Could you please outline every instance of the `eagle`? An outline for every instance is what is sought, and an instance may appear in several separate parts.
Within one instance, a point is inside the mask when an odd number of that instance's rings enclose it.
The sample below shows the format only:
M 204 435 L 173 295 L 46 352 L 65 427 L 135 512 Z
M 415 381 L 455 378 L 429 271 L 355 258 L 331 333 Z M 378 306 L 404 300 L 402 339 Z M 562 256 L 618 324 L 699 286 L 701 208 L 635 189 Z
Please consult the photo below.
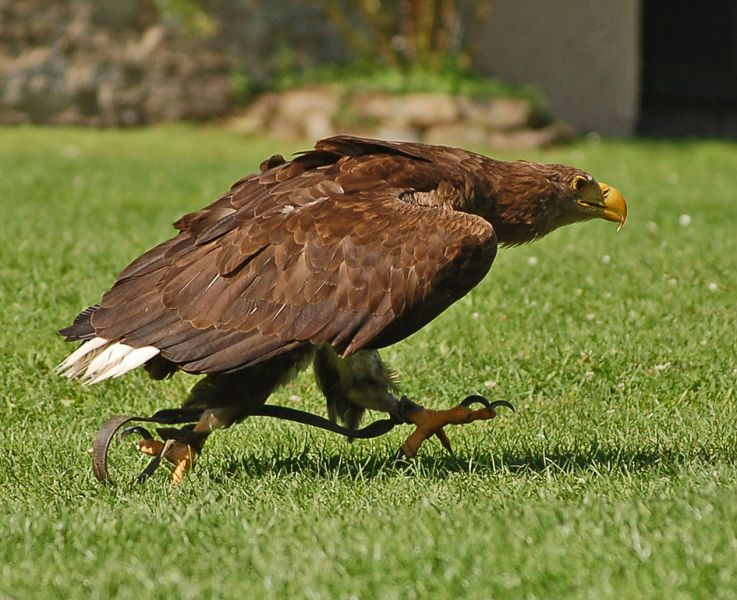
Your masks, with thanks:
M 192 388 L 182 407 L 198 418 L 185 440 L 165 444 L 146 435 L 138 444 L 142 452 L 174 463 L 173 483 L 182 482 L 212 431 L 239 423 L 265 405 L 271 393 L 311 362 L 331 420 L 355 431 L 367 409 L 384 412 L 398 421 L 416 425 L 398 453 L 407 460 L 415 456 L 423 441 L 435 435 L 450 450 L 444 426 L 494 418 L 495 404 L 472 410 L 468 401 L 446 410 L 431 410 L 400 396 L 393 373 L 381 359 L 378 351 L 413 334 L 470 291 L 489 271 L 499 246 L 515 246 L 539 239 L 562 225 L 598 218 L 624 225 L 628 208 L 620 191 L 569 165 L 499 160 L 461 149 L 420 143 L 394 142 L 341 135 L 319 140 L 314 148 L 286 160 L 278 154 L 261 163 L 259 172 L 240 179 L 209 206 L 181 217 L 174 225 L 178 233 L 139 257 L 123 270 L 109 291 L 59 333 L 69 342 L 83 342 L 58 366 L 58 372 L 91 385 L 143 367 L 153 379 L 163 379 L 179 371 L 203 375 Z

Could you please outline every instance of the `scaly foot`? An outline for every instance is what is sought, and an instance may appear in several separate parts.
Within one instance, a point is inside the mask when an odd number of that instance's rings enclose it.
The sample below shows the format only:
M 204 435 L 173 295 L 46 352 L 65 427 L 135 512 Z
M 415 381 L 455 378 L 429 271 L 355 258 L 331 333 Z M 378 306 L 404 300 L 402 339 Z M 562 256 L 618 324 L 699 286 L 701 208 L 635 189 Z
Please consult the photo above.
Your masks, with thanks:
M 477 395 L 472 395 L 463 400 L 459 405 L 447 410 L 436 410 L 421 408 L 408 414 L 406 418 L 412 423 L 416 425 L 416 429 L 407 439 L 397 452 L 395 458 L 396 464 L 402 464 L 404 460 L 415 457 L 420 447 L 425 440 L 433 436 L 437 437 L 441 443 L 450 453 L 454 455 L 450 441 L 443 429 L 446 425 L 452 424 L 457 425 L 470 423 L 477 420 L 487 420 L 496 417 L 496 407 L 504 406 L 514 411 L 513 405 L 507 401 L 501 400 L 490 402 L 484 397 Z M 483 404 L 482 408 L 475 410 L 469 407 L 475 403 Z
M 171 462 L 175 466 L 172 476 L 172 485 L 179 485 L 183 480 L 187 473 L 193 466 L 197 453 L 190 445 L 180 442 L 172 440 L 165 442 L 153 439 L 141 439 L 138 443 L 139 450 L 144 454 L 161 458 L 162 456 Z M 145 481 L 150 474 L 146 469 L 138 478 L 139 482 Z M 152 473 L 158 463 L 151 470 Z

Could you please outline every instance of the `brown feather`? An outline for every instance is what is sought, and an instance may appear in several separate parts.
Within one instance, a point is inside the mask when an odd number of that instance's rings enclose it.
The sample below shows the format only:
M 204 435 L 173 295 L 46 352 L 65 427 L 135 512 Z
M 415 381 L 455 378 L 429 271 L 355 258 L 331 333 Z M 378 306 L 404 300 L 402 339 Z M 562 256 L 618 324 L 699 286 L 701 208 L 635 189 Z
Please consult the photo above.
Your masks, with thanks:
M 262 362 L 300 347 L 328 343 L 346 355 L 364 348 L 378 348 L 410 335 L 470 290 L 486 273 L 495 257 L 497 240 L 511 245 L 536 238 L 557 226 L 552 201 L 557 166 L 519 162 L 506 163 L 452 148 L 339 136 L 319 141 L 314 149 L 286 162 L 279 154 L 262 163 L 260 173 L 243 178 L 211 205 L 177 220 L 178 235 L 152 249 L 129 265 L 95 311 L 85 317 L 76 328 L 90 336 L 90 324 L 96 335 L 138 346 L 156 345 L 165 363 L 153 371 L 167 373 L 170 363 L 188 371 L 216 373 Z

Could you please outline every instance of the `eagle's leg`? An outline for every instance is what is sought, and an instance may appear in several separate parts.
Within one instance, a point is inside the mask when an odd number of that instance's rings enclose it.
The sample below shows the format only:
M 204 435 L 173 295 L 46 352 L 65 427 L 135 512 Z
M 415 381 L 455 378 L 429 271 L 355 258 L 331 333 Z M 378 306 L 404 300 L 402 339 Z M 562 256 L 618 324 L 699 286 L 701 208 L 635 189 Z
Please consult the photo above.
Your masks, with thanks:
M 197 453 L 190 445 L 174 441 L 166 451 L 164 457 L 172 463 L 175 467 L 172 476 L 172 483 L 177 486 L 183 479 L 186 474 L 192 467 Z M 159 456 L 164 450 L 164 442 L 154 439 L 140 440 L 138 444 L 140 451 L 144 454 L 152 456 Z
M 315 354 L 314 366 L 317 382 L 327 401 L 329 415 L 333 420 L 340 419 L 350 428 L 356 429 L 366 409 L 380 410 L 388 413 L 398 421 L 414 424 L 416 428 L 399 450 L 395 458 L 398 463 L 415 456 L 423 442 L 434 435 L 451 454 L 452 448 L 444 429 L 445 425 L 456 425 L 495 418 L 497 406 L 513 407 L 506 401 L 491 402 L 480 396 L 470 396 L 457 406 L 447 410 L 437 410 L 427 409 L 404 397 L 398 400 L 395 378 L 391 371 L 382 361 L 377 351 L 373 350 L 360 351 L 342 359 L 331 347 L 326 345 L 318 348 Z M 479 409 L 470 408 L 475 402 L 483 406 Z
M 359 351 L 345 358 L 340 357 L 330 345 L 324 345 L 316 349 L 313 365 L 318 386 L 326 399 L 329 418 L 334 421 L 341 420 L 349 429 L 357 429 L 366 409 L 383 411 L 394 415 L 398 414 L 400 402 L 396 396 L 395 375 L 382 361 L 377 351 L 371 350 Z
M 172 476 L 172 485 L 179 485 L 183 480 L 186 474 L 193 468 L 195 459 L 200 453 L 207 438 L 214 429 L 226 426 L 229 421 L 227 410 L 217 409 L 209 409 L 204 412 L 196 425 L 182 436 L 185 441 L 177 440 L 172 440 L 168 447 L 165 447 L 166 442 L 150 438 L 141 439 L 138 443 L 139 450 L 144 454 L 156 457 L 161 455 L 174 465 Z
M 312 354 L 311 348 L 301 347 L 259 364 L 228 373 L 209 374 L 195 384 L 183 406 L 185 408 L 204 409 L 200 419 L 191 430 L 182 432 L 166 451 L 164 457 L 175 465 L 171 483 L 178 485 L 193 466 L 196 459 L 210 434 L 217 429 L 225 428 L 242 421 L 257 408 L 264 404 L 275 389 L 288 381 L 307 364 Z M 164 441 L 143 439 L 139 441 L 140 452 L 158 457 L 164 448 Z
M 396 461 L 400 463 L 407 459 L 415 457 L 420 447 L 425 440 L 435 436 L 448 451 L 453 454 L 451 443 L 444 430 L 445 425 L 458 425 L 470 423 L 474 421 L 493 419 L 496 415 L 496 407 L 505 406 L 513 410 L 513 406 L 509 402 L 503 401 L 490 402 L 481 396 L 472 395 L 468 397 L 458 406 L 445 410 L 436 410 L 420 408 L 405 412 L 406 420 L 416 425 L 416 429 L 407 439 L 397 452 Z M 481 404 L 482 408 L 474 410 L 470 407 L 475 403 Z

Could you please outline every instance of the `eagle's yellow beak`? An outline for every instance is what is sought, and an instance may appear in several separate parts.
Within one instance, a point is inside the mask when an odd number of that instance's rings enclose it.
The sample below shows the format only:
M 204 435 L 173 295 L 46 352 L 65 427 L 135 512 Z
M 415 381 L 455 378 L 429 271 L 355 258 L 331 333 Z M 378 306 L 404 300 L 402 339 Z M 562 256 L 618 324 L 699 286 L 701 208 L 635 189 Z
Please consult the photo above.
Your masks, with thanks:
M 599 184 L 604 199 L 604 203 L 600 217 L 606 220 L 617 222 L 619 223 L 619 230 L 623 226 L 626 220 L 628 211 L 626 203 L 621 193 L 615 188 L 603 183 Z
M 587 211 L 588 218 L 600 218 L 619 223 L 619 229 L 623 226 L 627 217 L 627 205 L 621 193 L 615 188 L 603 183 L 599 183 L 601 195 L 595 193 L 595 188 L 590 188 L 586 197 L 579 197 L 576 202 Z

